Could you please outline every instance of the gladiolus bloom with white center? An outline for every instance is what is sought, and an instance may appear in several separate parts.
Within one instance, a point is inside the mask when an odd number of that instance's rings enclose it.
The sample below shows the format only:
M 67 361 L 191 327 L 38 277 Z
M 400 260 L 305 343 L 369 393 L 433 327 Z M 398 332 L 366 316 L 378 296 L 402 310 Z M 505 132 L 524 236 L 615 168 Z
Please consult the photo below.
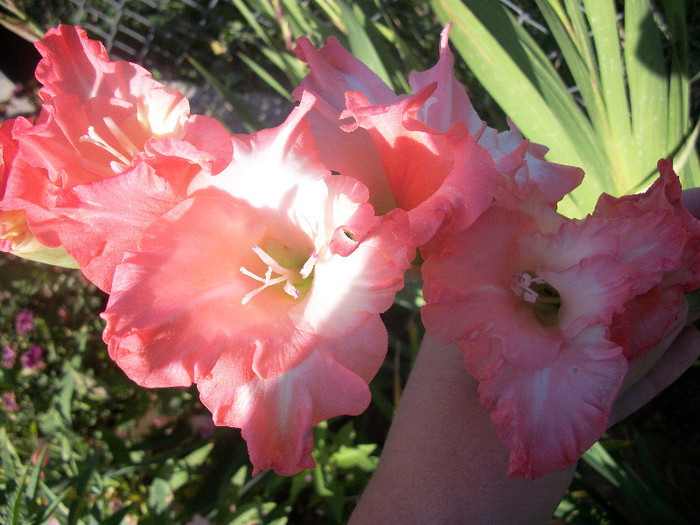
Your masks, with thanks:
M 200 188 L 149 227 L 140 242 L 140 248 L 117 267 L 109 302 L 103 317 L 108 321 L 104 334 L 112 358 L 135 382 L 150 387 L 198 385 L 202 402 L 212 411 L 216 424 L 241 428 L 256 470 L 272 469 L 285 476 L 313 466 L 312 425 L 339 414 L 358 414 L 366 408 L 370 399 L 368 384 L 381 364 L 387 348 L 387 333 L 378 315 L 392 304 L 416 246 L 408 241 L 408 219 L 401 209 L 378 218 L 369 204 L 367 187 L 350 178 L 334 174 L 321 163 L 305 117 L 315 100 L 307 95 L 282 126 L 247 136 L 234 136 L 234 158 L 228 169 L 201 182 Z

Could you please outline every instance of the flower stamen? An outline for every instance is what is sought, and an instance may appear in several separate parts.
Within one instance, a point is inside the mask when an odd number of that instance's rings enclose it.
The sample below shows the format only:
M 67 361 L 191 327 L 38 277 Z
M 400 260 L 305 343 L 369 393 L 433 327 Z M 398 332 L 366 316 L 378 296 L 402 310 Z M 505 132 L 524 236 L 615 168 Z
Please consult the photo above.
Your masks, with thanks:
M 535 303 L 538 299 L 539 293 L 532 289 L 532 284 L 546 284 L 544 280 L 538 277 L 535 277 L 526 272 L 518 274 L 513 274 L 511 279 L 515 282 L 511 287 L 515 294 L 523 298 L 526 302 Z
M 259 282 L 263 283 L 263 285 L 253 290 L 244 296 L 241 302 L 245 305 L 256 295 L 267 288 L 284 282 L 283 291 L 295 299 L 301 298 L 301 291 L 295 287 L 295 284 L 308 278 L 312 271 L 319 256 L 314 252 L 298 272 L 284 267 L 260 247 L 254 244 L 252 250 L 267 266 L 267 270 L 263 278 L 255 274 L 244 267 L 240 267 L 240 272 L 247 276 L 252 278 Z M 278 275 L 272 278 L 273 273 Z
M 94 126 L 88 126 L 88 132 L 80 137 L 80 141 L 92 144 L 101 148 L 116 158 L 120 164 L 126 167 L 130 165 L 134 156 L 142 149 L 136 146 L 133 142 L 121 129 L 111 117 L 107 116 L 102 120 L 116 141 L 118 146 L 122 148 L 121 151 L 109 143 L 105 138 L 98 134 Z
M 562 303 L 561 297 L 558 291 L 543 279 L 529 272 L 525 272 L 512 275 L 513 284 L 511 287 L 516 296 L 520 297 L 532 307 L 537 318 L 545 325 L 555 325 L 558 321 L 558 312 Z

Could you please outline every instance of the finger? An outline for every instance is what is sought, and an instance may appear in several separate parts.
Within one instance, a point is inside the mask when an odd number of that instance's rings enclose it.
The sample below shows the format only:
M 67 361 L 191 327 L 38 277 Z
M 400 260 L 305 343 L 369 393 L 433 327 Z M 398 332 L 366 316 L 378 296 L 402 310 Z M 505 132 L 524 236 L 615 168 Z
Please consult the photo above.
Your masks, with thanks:
M 686 327 L 668 350 L 646 376 L 633 385 L 618 398 L 613 405 L 609 420 L 609 426 L 614 424 L 629 416 L 648 402 L 675 381 L 700 355 L 700 331 L 692 327 Z

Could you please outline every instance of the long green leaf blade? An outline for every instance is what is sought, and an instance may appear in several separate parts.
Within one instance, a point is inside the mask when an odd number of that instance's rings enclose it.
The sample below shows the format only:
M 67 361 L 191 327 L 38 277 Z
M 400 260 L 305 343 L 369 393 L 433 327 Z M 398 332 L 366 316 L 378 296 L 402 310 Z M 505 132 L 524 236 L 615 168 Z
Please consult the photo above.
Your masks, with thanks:
M 666 127 L 668 103 L 668 88 L 665 62 L 658 29 L 652 18 L 652 10 L 649 0 L 627 0 L 625 4 L 625 49 L 624 53 L 629 87 L 633 134 L 635 142 L 634 153 L 640 160 L 640 179 L 647 173 L 655 170 L 656 163 L 660 157 L 668 155 L 668 137 Z
M 614 180 L 616 194 L 624 191 L 634 182 L 633 175 L 639 172 L 638 159 L 633 154 L 631 144 L 632 140 L 629 105 L 626 90 L 617 17 L 613 0 L 584 0 L 587 16 L 593 35 L 600 73 L 602 92 L 613 144 L 610 157 L 611 166 L 610 175 Z
M 363 62 L 388 85 L 393 88 L 393 84 L 376 48 L 364 27 L 362 23 L 358 18 L 361 12 L 353 9 L 343 0 L 335 0 L 340 9 L 347 33 L 349 48 L 353 55 Z

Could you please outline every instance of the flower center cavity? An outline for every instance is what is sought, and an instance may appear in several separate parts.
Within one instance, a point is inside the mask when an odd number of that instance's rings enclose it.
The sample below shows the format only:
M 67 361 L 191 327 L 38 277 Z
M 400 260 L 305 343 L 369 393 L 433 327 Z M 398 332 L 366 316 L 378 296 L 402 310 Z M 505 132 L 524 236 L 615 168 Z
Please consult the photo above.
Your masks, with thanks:
M 310 287 L 310 279 L 308 279 L 312 273 L 318 257 L 317 253 L 313 253 L 299 269 L 290 269 L 281 264 L 257 244 L 252 247 L 253 252 L 259 257 L 261 261 L 267 265 L 267 269 L 264 275 L 260 276 L 250 271 L 244 267 L 240 267 L 240 272 L 249 277 L 257 281 L 262 283 L 262 285 L 245 295 L 241 302 L 245 305 L 256 295 L 269 287 L 281 284 L 284 292 L 295 299 L 299 299 Z
M 541 278 L 530 272 L 522 272 L 524 273 L 513 274 L 511 288 L 516 295 L 531 306 L 539 320 L 546 325 L 554 325 L 558 323 L 558 312 L 561 306 L 561 298 L 557 290 Z

